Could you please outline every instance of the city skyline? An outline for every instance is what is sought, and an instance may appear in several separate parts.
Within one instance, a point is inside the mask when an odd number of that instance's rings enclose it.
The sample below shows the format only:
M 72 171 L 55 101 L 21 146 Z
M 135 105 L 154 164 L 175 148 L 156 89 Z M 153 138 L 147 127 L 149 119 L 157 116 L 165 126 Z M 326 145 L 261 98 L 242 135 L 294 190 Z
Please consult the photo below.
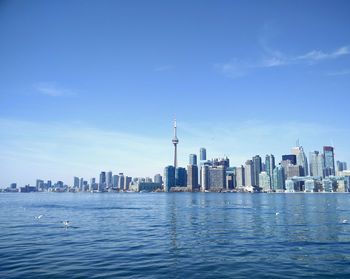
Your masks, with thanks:
M 152 5 L 141 1 L 136 5 L 130 2 L 103 1 L 99 3 L 92 1 L 72 2 L 69 7 L 58 1 L 1 1 L 0 6 L 0 35 L 4 39 L 0 47 L 0 73 L 3 78 L 0 84 L 0 166 L 1 170 L 0 185 L 8 186 L 15 179 L 23 185 L 39 178 L 69 181 L 76 175 L 86 177 L 104 170 L 122 171 L 132 176 L 147 176 L 161 172 L 164 166 L 173 163 L 173 147 L 169 142 L 173 131 L 168 126 L 176 114 L 180 141 L 178 153 L 178 165 L 186 167 L 188 154 L 197 153 L 200 147 L 206 146 L 210 158 L 228 156 L 234 165 L 240 165 L 257 154 L 263 156 L 272 152 L 278 159 L 299 139 L 307 154 L 315 150 L 322 151 L 323 146 L 334 146 L 337 160 L 349 162 L 348 140 L 350 136 L 348 111 L 350 80 L 350 35 L 348 11 L 350 7 L 349 1 L 319 2 L 271 1 L 267 3 L 256 1 L 178 1 L 152 1 Z

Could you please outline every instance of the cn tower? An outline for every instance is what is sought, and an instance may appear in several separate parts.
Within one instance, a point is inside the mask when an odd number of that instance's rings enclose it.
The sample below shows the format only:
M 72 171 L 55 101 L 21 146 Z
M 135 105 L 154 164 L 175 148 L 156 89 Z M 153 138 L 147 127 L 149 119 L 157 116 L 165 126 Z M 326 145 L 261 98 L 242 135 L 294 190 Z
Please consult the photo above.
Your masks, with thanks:
M 179 141 L 177 137 L 177 129 L 176 118 L 174 121 L 174 136 L 172 140 L 172 142 L 174 145 L 174 167 L 176 170 L 177 166 L 177 145 Z

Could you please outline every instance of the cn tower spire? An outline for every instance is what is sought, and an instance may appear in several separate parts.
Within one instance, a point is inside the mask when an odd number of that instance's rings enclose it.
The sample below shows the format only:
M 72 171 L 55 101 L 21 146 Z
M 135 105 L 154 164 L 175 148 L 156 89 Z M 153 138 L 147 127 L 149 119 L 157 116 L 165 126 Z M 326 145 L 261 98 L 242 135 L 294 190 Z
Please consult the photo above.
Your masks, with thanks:
M 176 170 L 177 166 L 177 145 L 179 141 L 177 137 L 177 127 L 176 118 L 174 121 L 174 136 L 172 140 L 172 142 L 174 145 L 174 167 Z

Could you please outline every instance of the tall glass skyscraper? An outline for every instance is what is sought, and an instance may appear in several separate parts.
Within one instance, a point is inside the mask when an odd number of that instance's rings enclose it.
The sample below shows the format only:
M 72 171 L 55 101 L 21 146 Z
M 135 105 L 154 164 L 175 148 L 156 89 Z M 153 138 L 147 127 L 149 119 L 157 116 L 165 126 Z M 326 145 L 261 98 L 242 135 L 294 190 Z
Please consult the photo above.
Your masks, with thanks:
M 164 170 L 164 191 L 166 192 L 170 192 L 171 187 L 174 187 L 175 185 L 175 170 L 174 166 L 166 166 Z
M 200 148 L 200 161 L 206 161 L 207 159 L 206 153 L 206 149 L 204 148 Z
M 189 165 L 197 165 L 197 155 L 195 154 L 190 154 L 189 157 Z
M 185 168 L 181 167 L 177 167 L 175 170 L 175 186 L 186 187 L 187 187 L 187 172 Z
M 273 177 L 272 182 L 273 180 L 272 186 L 273 184 L 273 190 L 278 191 L 284 190 L 285 188 L 285 178 L 283 166 L 279 165 L 273 170 Z
M 299 146 L 292 148 L 292 154 L 296 155 L 297 162 L 297 166 L 298 165 L 302 167 L 302 176 L 308 176 L 309 173 L 308 162 L 306 155 L 302 146 Z
M 310 152 L 309 158 L 310 164 L 310 175 L 316 177 L 324 177 L 323 168 L 324 170 L 324 159 L 323 154 L 320 154 L 319 151 L 313 151 L 315 152 Z
M 330 146 L 325 146 L 323 147 L 324 157 L 324 168 L 325 176 L 335 175 L 335 167 L 334 152 L 334 148 Z
M 259 179 L 259 174 L 261 173 L 262 169 L 262 161 L 260 156 L 258 155 L 257 155 L 253 157 L 254 171 L 254 178 L 255 186 L 259 187 L 260 186 Z

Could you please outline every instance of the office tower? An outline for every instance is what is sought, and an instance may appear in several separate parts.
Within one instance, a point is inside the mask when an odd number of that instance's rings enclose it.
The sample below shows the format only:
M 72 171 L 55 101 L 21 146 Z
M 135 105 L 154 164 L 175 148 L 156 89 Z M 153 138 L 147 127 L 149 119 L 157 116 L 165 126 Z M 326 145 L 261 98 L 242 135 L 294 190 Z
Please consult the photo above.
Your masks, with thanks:
M 282 155 L 282 161 L 290 161 L 291 164 L 295 165 L 297 164 L 297 160 L 296 155 L 292 154 L 287 154 L 289 155 Z
M 105 185 L 106 183 L 106 174 L 103 170 L 100 174 L 99 183 L 101 185 Z
M 112 179 L 113 177 L 112 171 L 109 171 L 107 174 L 106 180 L 106 184 L 108 187 L 112 187 L 113 185 Z
M 166 166 L 164 170 L 164 192 L 170 192 L 170 189 L 175 186 L 175 170 L 174 166 Z
M 186 187 L 187 187 L 187 173 L 186 169 L 181 167 L 177 167 L 175 170 L 175 186 Z
M 209 179 L 208 184 L 209 190 L 214 191 L 219 191 L 225 189 L 226 189 L 226 171 L 224 166 L 215 166 L 217 167 L 211 166 L 213 167 L 209 167 Z
M 201 191 L 203 192 L 209 189 L 209 166 L 205 165 L 204 164 L 201 168 Z
M 80 178 L 79 189 L 81 191 L 82 191 L 84 186 L 84 182 L 83 178 Z
M 297 146 L 293 148 L 292 149 L 292 154 L 294 154 L 296 156 L 297 164 L 298 165 L 302 167 L 302 171 L 301 176 L 308 176 L 309 174 L 309 172 L 308 161 L 303 148 L 302 146 Z
M 174 167 L 176 170 L 177 166 L 177 145 L 179 142 L 178 138 L 177 137 L 177 124 L 175 119 L 174 121 L 174 136 L 172 140 L 172 142 L 174 146 Z
M 198 188 L 198 169 L 197 165 L 188 165 L 187 168 L 187 186 L 191 192 Z
M 74 188 L 79 188 L 79 177 L 74 177 Z
M 120 190 L 124 190 L 125 178 L 124 174 L 123 173 L 119 173 L 118 176 L 119 176 L 118 187 Z
M 285 167 L 285 174 L 287 179 L 290 178 L 294 177 L 298 177 L 301 176 L 302 172 L 302 167 L 298 165 L 294 165 L 290 164 Z
M 47 182 L 47 188 L 51 188 L 52 186 L 52 182 L 53 181 L 49 180 Z
M 253 187 L 255 186 L 255 182 L 254 177 L 255 179 L 254 172 L 254 164 L 252 160 L 247 160 L 245 164 L 245 186 L 248 187 Z
M 197 165 L 197 155 L 195 154 L 190 154 L 189 157 L 189 165 Z
M 340 173 L 343 171 L 347 170 L 347 163 L 345 162 L 337 161 L 336 164 L 336 175 L 338 176 L 342 175 Z
M 263 190 L 261 191 L 267 192 L 271 191 L 271 181 L 270 176 L 266 173 L 268 172 L 262 172 L 259 174 L 259 178 L 260 188 Z
M 333 175 L 334 177 L 335 173 L 335 167 L 334 152 L 334 148 L 330 146 L 325 146 L 323 147 L 324 157 L 324 168 L 325 176 L 327 177 Z
M 273 170 L 272 184 L 273 190 L 277 191 L 281 191 L 285 189 L 285 178 L 283 166 L 279 165 Z
M 204 148 L 200 148 L 200 161 L 206 161 L 207 159 L 206 153 L 206 149 Z
M 315 152 L 310 152 L 309 156 L 310 166 L 310 175 L 314 177 L 324 177 L 323 169 L 324 167 L 324 160 L 323 155 L 318 152 L 320 151 L 313 151 Z
M 112 187 L 116 189 L 117 187 L 118 189 L 119 176 L 117 175 L 113 175 L 112 180 Z
M 225 158 L 216 158 L 212 159 L 211 164 L 213 166 L 224 166 L 225 168 L 229 168 L 230 164 L 229 162 L 229 158 L 227 157 L 223 157 Z
M 132 180 L 132 177 L 126 176 L 125 175 L 124 182 L 124 188 L 123 186 L 124 190 L 129 190 L 129 186 Z
M 236 187 L 235 182 L 236 178 L 234 173 L 228 172 L 226 170 L 226 187 L 228 190 L 232 190 Z
M 266 155 L 265 158 L 265 166 L 266 172 L 270 177 L 271 179 L 272 177 L 273 171 L 275 167 L 275 159 L 274 155 L 270 154 L 272 155 Z
M 160 174 L 156 174 L 154 177 L 154 183 L 157 183 L 162 184 L 163 183 L 162 176 Z
M 236 185 L 237 187 L 241 187 L 245 186 L 245 170 L 243 165 L 242 165 L 236 168 Z
M 254 156 L 252 160 L 253 160 L 254 170 L 254 176 L 255 186 L 259 187 L 260 186 L 259 181 L 259 174 L 261 173 L 262 169 L 262 161 L 260 156 L 259 155 L 255 155 L 257 156 Z

